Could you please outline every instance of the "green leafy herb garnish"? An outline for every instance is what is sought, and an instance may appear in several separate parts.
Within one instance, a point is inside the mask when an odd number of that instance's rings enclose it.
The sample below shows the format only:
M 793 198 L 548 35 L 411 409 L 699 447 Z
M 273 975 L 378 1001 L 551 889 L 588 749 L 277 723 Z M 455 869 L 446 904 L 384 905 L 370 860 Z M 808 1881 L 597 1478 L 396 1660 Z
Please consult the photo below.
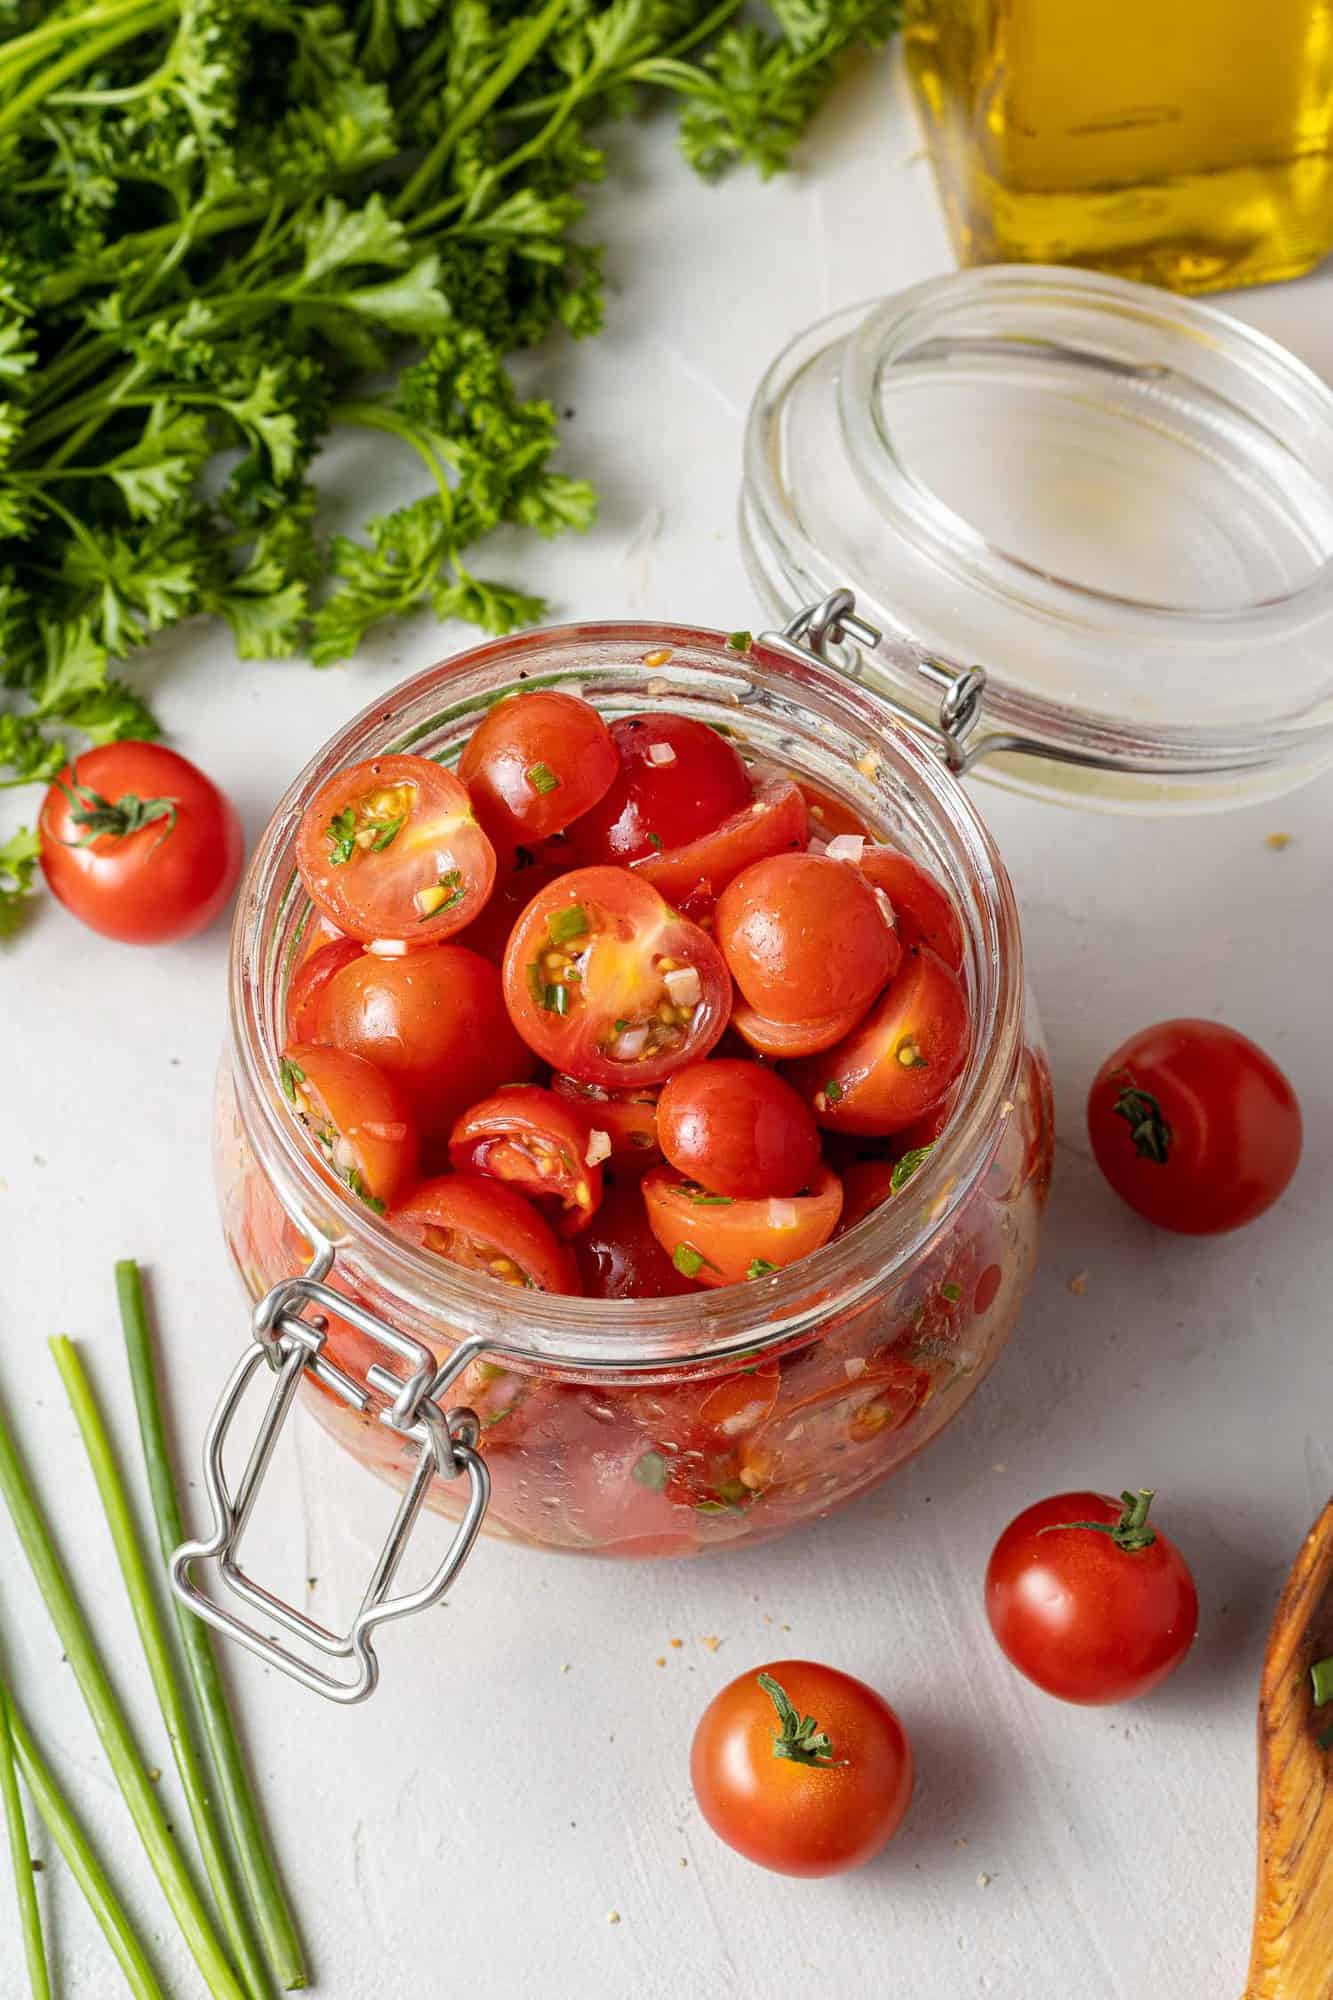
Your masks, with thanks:
M 831 1104 L 835 1104 L 840 1101 L 844 1094 L 843 1088 L 837 1080 L 830 1078 L 824 1086 L 824 1095 L 827 1102 Z
M 279 1066 L 279 1077 L 282 1090 L 289 1103 L 296 1105 L 296 1085 L 305 1083 L 306 1079 L 305 1072 L 291 1059 L 282 1057 Z
M 697 1206 L 726 1205 L 734 1205 L 734 1197 L 711 1193 L 698 1184 L 685 1182 L 681 1184 L 681 1191 L 691 1203 Z
M 664 845 L 663 841 L 659 835 L 651 831 L 647 833 L 646 837 L 652 847 L 659 852 L 663 851 Z
M 663 1454 L 655 1450 L 651 1450 L 640 1457 L 634 1464 L 631 1475 L 636 1482 L 653 1491 L 662 1491 L 665 1484 L 667 1466 Z
M 746 1275 L 748 1279 L 755 1279 L 772 1273 L 777 1267 L 766 1259 L 755 1257 L 748 1266 Z
M 547 764 L 539 761 L 528 767 L 525 773 L 527 781 L 539 795 L 547 795 L 559 786 L 560 781 Z
M 738 630 L 729 634 L 726 642 L 729 649 L 741 654 L 749 653 L 752 643 L 752 634 L 746 630 Z
M 1315 1705 L 1322 1706 L 1333 1702 L 1333 1656 L 1328 1656 L 1314 1663 L 1311 1668 L 1312 1693 Z
M 406 822 L 408 814 L 404 813 L 382 823 L 371 822 L 370 824 L 379 827 L 371 844 L 372 851 L 382 852 L 390 846 Z
M 27 900 L 36 890 L 36 873 L 40 847 L 39 837 L 35 829 L 19 828 L 8 840 L 0 844 L 0 939 L 13 935 L 22 923 Z
M 691 1279 L 695 1278 L 707 1260 L 695 1247 L 686 1243 L 679 1243 L 672 1252 L 672 1261 L 676 1269 L 683 1275 Z
M 961 1286 L 951 1281 L 940 1285 L 940 1296 L 950 1303 L 957 1303 L 962 1297 Z
M 465 900 L 466 892 L 460 869 L 453 869 L 440 876 L 434 888 L 418 892 L 416 902 L 422 913 L 417 920 L 419 923 L 428 921 L 457 907 Z
M 349 805 L 329 820 L 326 833 L 329 843 L 329 860 L 331 865 L 340 866 L 350 862 L 356 850 L 357 817 L 355 808 Z
M 382 1215 L 385 1211 L 385 1203 L 370 1192 L 359 1169 L 354 1166 L 347 1168 L 344 1177 L 349 1190 L 361 1200 L 372 1212 Z
M 550 920 L 549 933 L 553 945 L 562 945 L 585 935 L 589 929 L 586 911 L 582 905 L 575 903 L 555 911 Z
M 894 1164 L 890 1178 L 890 1191 L 894 1194 L 900 1193 L 907 1183 L 918 1170 L 933 1149 L 934 1141 L 917 1148 L 909 1150 Z

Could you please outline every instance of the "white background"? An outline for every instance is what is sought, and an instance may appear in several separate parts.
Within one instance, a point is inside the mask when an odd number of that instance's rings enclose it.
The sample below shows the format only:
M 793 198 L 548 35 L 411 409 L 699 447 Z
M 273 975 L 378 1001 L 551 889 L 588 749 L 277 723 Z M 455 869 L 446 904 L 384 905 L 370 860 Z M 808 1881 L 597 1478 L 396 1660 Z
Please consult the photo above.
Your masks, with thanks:
M 1041 1270 L 1013 1346 L 985 1390 L 923 1460 L 845 1515 L 754 1554 L 697 1564 L 596 1565 L 483 1543 L 446 1609 L 385 1634 L 383 1690 L 362 1710 L 339 1712 L 243 1657 L 228 1664 L 321 1992 L 349 2000 L 378 1995 L 714 1996 L 903 1995 L 915 2000 L 1223 2000 L 1243 1986 L 1251 1898 L 1254 1693 L 1265 1628 L 1281 1576 L 1332 1481 L 1330 1319 L 1330 792 L 1327 782 L 1273 807 L 1177 823 L 1090 818 L 981 792 L 1014 875 L 1051 1050 L 1059 1117 L 1056 1181 Z M 538 357 L 533 380 L 573 415 L 563 463 L 596 479 L 603 517 L 586 540 L 499 548 L 488 568 L 549 592 L 553 616 L 658 615 L 731 627 L 756 620 L 732 529 L 743 410 L 778 344 L 832 307 L 946 270 L 952 262 L 900 76 L 869 64 L 819 126 L 799 177 L 703 188 L 674 159 L 666 126 L 616 138 L 614 174 L 588 226 L 611 243 L 609 328 L 595 343 Z M 174 950 L 141 953 L 95 939 L 49 905 L 0 965 L 0 1383 L 166 1791 L 177 1797 L 83 1459 L 44 1342 L 61 1329 L 81 1340 L 126 1446 L 134 1435 L 112 1295 L 112 1261 L 131 1252 L 152 1267 L 169 1353 L 172 1402 L 192 1462 L 213 1394 L 244 1340 L 243 1310 L 216 1224 L 208 1165 L 209 1092 L 223 1028 L 224 930 Z M 685 1764 L 695 1718 L 726 1678 L 783 1654 L 819 1657 L 868 1678 L 901 1708 L 919 1753 L 919 1789 L 903 1834 L 856 1877 L 807 1886 L 760 1874 L 717 1844 L 693 1809 Z M 1153 1232 L 1119 1207 L 1087 1160 L 1082 1097 L 1102 1055 L 1139 1024 L 1184 1011 L 1216 1016 L 1252 1032 L 1289 1070 L 1307 1110 L 1307 1159 L 1280 1209 L 1232 1239 L 1193 1242 Z M 1194 1656 L 1163 1692 L 1135 1708 L 1084 1712 L 1046 1700 L 1003 1665 L 985 1628 L 979 1584 L 990 1543 L 1013 1512 L 1048 1490 L 1147 1483 L 1197 1571 L 1203 1618 Z M 236 664 L 224 634 L 194 626 L 154 654 L 146 673 L 171 738 L 231 791 L 254 837 L 276 795 L 313 747 L 374 694 L 464 640 L 420 622 L 345 671 Z M 6 1658 L 30 1716 L 142 1920 L 173 1997 L 201 1990 L 137 1848 L 6 1521 L 0 1523 L 0 1614 Z M 310 1575 L 317 1613 L 345 1603 L 370 1564 L 386 1495 L 302 1418 L 253 1548 L 282 1581 Z M 1229 302 L 1333 376 L 1333 273 Z M 119 1977 L 59 1863 L 40 1878 L 67 1995 L 111 1996 Z M 340 454 L 346 526 L 418 479 L 383 439 Z M 8 1882 L 0 1880 L 0 1993 L 24 1988 Z

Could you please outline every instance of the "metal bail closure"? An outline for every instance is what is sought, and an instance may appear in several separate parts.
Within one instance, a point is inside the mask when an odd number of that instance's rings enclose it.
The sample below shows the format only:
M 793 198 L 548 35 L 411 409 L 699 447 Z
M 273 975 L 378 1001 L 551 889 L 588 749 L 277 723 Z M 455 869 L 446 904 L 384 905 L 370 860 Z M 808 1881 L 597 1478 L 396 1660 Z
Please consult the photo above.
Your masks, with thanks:
M 333 1247 L 302 1221 L 302 1231 L 317 1247 L 306 1273 L 279 1283 L 254 1308 L 252 1342 L 236 1365 L 211 1420 L 204 1444 L 204 1475 L 213 1515 L 211 1534 L 178 1547 L 169 1566 L 173 1589 L 196 1615 L 306 1687 L 340 1704 L 355 1704 L 373 1693 L 380 1673 L 372 1636 L 377 1626 L 436 1604 L 461 1570 L 480 1530 L 490 1495 L 489 1471 L 476 1449 L 479 1421 L 469 1408 L 442 1409 L 439 1397 L 486 1345 L 477 1337 L 462 1343 L 442 1366 L 425 1346 L 403 1335 L 359 1303 L 323 1283 L 334 1261 Z M 347 1633 L 337 1635 L 248 1576 L 239 1563 L 239 1547 L 303 1373 L 308 1371 L 360 1412 L 368 1410 L 371 1389 L 393 1399 L 378 1419 L 417 1447 L 411 1474 L 354 1619 Z M 388 1594 L 433 1478 L 456 1479 L 465 1473 L 469 1497 L 448 1549 L 429 1581 L 413 1592 Z M 323 1357 L 327 1328 L 319 1312 L 335 1312 L 411 1369 L 406 1377 L 376 1362 L 367 1369 L 364 1386 Z M 236 1491 L 230 1489 L 223 1465 L 223 1447 L 251 1378 L 265 1362 L 276 1376 Z M 223 1583 L 234 1596 L 302 1641 L 313 1654 L 354 1663 L 356 1678 L 340 1679 L 204 1593 L 193 1579 L 192 1567 L 215 1561 Z

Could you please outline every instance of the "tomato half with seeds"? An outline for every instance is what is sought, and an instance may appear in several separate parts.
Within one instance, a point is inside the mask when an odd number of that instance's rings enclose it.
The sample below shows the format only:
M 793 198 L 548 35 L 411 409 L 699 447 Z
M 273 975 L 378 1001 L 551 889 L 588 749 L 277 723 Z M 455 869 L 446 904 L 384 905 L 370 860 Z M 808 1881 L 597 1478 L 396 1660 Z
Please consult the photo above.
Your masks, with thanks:
M 401 1082 L 412 1105 L 424 1140 L 446 1139 L 467 1104 L 508 1082 L 529 1080 L 537 1066 L 532 1052 L 514 1030 L 505 1007 L 500 974 L 493 963 L 452 942 L 392 959 L 365 953 L 330 979 L 317 1008 L 317 1038 L 364 1056 Z
M 910 1742 L 896 1712 L 868 1685 L 834 1669 L 808 1661 L 782 1660 L 736 1678 L 716 1696 L 700 1720 L 691 1748 L 691 1780 L 702 1814 L 717 1836 L 751 1861 L 780 1874 L 811 1878 L 837 1874 L 869 1862 L 897 1832 L 910 1804 L 915 1776 Z
M 610 732 L 598 712 L 588 702 L 554 689 L 539 689 L 497 701 L 474 730 L 458 761 L 458 776 L 468 789 L 476 814 L 497 846 L 531 843 L 557 834 L 602 799 L 621 770 L 620 759 Z
M 583 1291 L 589 1298 L 636 1299 L 681 1296 L 697 1292 L 697 1285 L 678 1271 L 652 1232 L 637 1181 L 618 1181 L 605 1184 L 602 1201 L 592 1219 L 573 1241 Z
M 429 759 L 410 755 L 385 755 L 353 766 L 325 782 L 304 811 L 297 834 L 297 864 L 308 893 L 345 933 L 363 940 L 398 940 L 414 946 L 435 943 L 462 929 L 479 913 L 491 891 L 497 869 L 494 849 L 476 819 L 466 790 L 454 774 Z
M 501 1090 L 473 1105 L 454 1126 L 449 1145 L 450 1160 L 458 1170 L 469 1170 L 501 1180 L 545 1208 L 559 1235 L 572 1235 L 588 1223 L 601 1201 L 603 1185 L 601 1159 L 607 1155 L 595 1142 L 589 1120 L 572 1103 L 537 1085 L 517 1085 Z M 601 1145 L 610 1148 L 605 1134 L 600 1135 Z
M 679 848 L 712 830 L 753 801 L 748 769 L 733 745 L 705 723 L 669 713 L 647 713 L 619 720 L 610 728 L 619 761 L 619 771 L 603 798 L 568 829 L 580 863 L 628 862 Z
M 866 1008 L 896 970 L 902 952 L 896 933 L 869 884 L 855 867 L 821 856 L 803 853 L 769 857 L 744 870 L 727 886 L 716 907 L 716 934 L 721 951 L 747 1003 L 763 1016 L 778 1022 L 806 1022 L 846 1010 Z
M 743 1488 L 756 1495 L 812 1476 L 828 1465 L 833 1455 L 868 1445 L 905 1428 L 930 1397 L 932 1382 L 929 1370 L 901 1354 L 885 1353 L 865 1361 L 859 1373 L 842 1374 L 808 1392 L 782 1396 L 767 1424 L 744 1441 L 737 1476 Z M 862 1357 L 849 1357 L 846 1366 L 852 1367 Z
M 1101 1066 L 1088 1097 L 1088 1129 L 1096 1161 L 1113 1189 L 1136 1211 L 1158 1226 L 1189 1234 L 1219 1233 L 1249 1223 L 1275 1203 L 1294 1175 L 1302 1149 L 1302 1114 L 1290 1083 L 1278 1066 L 1249 1038 L 1216 1022 L 1188 1018 L 1162 1022 L 1131 1037 Z
M 807 838 L 807 809 L 799 787 L 778 773 L 755 770 L 752 774 L 753 796 L 722 822 L 692 841 L 643 856 L 631 865 L 673 903 L 690 914 L 689 899 L 704 893 L 715 899 L 735 876 L 754 862 L 781 852 L 805 849 Z
M 657 1109 L 659 1092 L 655 1089 L 613 1091 L 558 1073 L 551 1078 L 551 1087 L 557 1096 L 581 1108 L 593 1129 L 604 1132 L 610 1140 L 611 1152 L 607 1159 L 619 1176 L 638 1176 L 663 1158 L 657 1132 Z
M 340 937 L 322 945 L 303 960 L 293 977 L 287 993 L 286 1018 L 288 1038 L 295 1041 L 318 1040 L 317 1027 L 322 996 L 327 986 L 337 973 L 363 955 L 364 947 L 358 940 Z
M 810 1184 L 819 1165 L 820 1139 L 812 1114 L 800 1096 L 776 1073 L 750 1061 L 716 1058 L 678 1071 L 662 1088 L 658 1109 L 658 1137 L 664 1155 L 679 1173 L 714 1193 L 739 1197 L 792 1196 Z
M 870 884 L 888 897 L 894 911 L 899 938 L 905 951 L 921 944 L 936 952 L 954 972 L 961 972 L 965 958 L 962 925 L 954 904 L 937 878 L 911 857 L 892 848 L 867 844 L 862 850 L 857 866 Z
M 671 1167 L 654 1168 L 643 1181 L 643 1194 L 651 1229 L 682 1274 L 712 1288 L 759 1278 L 795 1262 L 827 1243 L 836 1228 L 843 1200 L 841 1182 L 827 1167 L 819 1166 L 806 1193 L 791 1197 L 745 1200 L 712 1194 Z
M 372 1210 L 380 1213 L 407 1189 L 417 1172 L 420 1137 L 406 1092 L 398 1082 L 364 1058 L 332 1046 L 288 1042 L 278 1067 L 282 1091 L 329 1172 Z
M 958 978 L 937 955 L 922 947 L 908 956 L 902 971 L 854 1031 L 825 1053 L 804 1059 L 790 1070 L 790 1080 L 810 1104 L 820 1125 L 829 1130 L 868 1135 L 889 1135 L 922 1118 L 946 1093 L 965 1063 L 970 1033 L 967 1001 Z
M 514 929 L 504 960 L 504 995 L 515 1027 L 536 1054 L 558 1071 L 607 1088 L 650 1087 L 711 1049 L 726 1028 L 731 985 L 718 950 L 705 933 L 672 910 L 654 888 L 620 868 L 587 868 L 567 873 L 532 901 Z
M 467 1271 L 491 1277 L 515 1288 L 570 1295 L 579 1293 L 577 1274 L 571 1255 L 536 1209 L 520 1194 L 502 1182 L 473 1173 L 454 1173 L 419 1184 L 408 1200 L 390 1212 L 388 1222 L 398 1235 Z
M 830 1014 L 799 1022 L 775 1021 L 758 1013 L 737 994 L 732 1007 L 731 1025 L 747 1044 L 760 1054 L 775 1060 L 794 1059 L 830 1048 L 851 1032 L 867 1011 L 867 1006 L 858 1005 Z

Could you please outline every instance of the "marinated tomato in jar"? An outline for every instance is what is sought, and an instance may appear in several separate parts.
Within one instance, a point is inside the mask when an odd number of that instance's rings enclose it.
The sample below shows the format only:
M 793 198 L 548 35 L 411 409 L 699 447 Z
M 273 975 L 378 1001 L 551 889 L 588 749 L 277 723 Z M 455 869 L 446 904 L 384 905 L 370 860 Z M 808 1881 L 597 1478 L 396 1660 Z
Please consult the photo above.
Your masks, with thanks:
M 984 1170 L 936 1186 L 947 1229 L 919 1207 L 920 1169 L 949 1140 L 952 1108 L 972 1038 L 963 921 L 948 887 L 911 856 L 875 842 L 852 812 L 691 717 L 645 712 L 608 725 L 579 697 L 540 688 L 491 705 L 452 772 L 426 758 L 381 756 L 330 779 L 310 801 L 297 838 L 302 873 L 320 916 L 285 997 L 289 1039 L 276 1083 L 321 1172 L 368 1208 L 381 1227 L 470 1286 L 651 1308 L 693 1297 L 702 1315 L 744 1291 L 757 1326 L 772 1288 L 830 1243 L 849 1244 L 890 1205 L 920 1221 L 928 1242 L 890 1286 L 826 1316 L 813 1337 L 659 1379 L 581 1379 L 533 1360 L 470 1363 L 448 1396 L 475 1409 L 492 1482 L 491 1527 L 544 1546 L 614 1554 L 678 1554 L 777 1533 L 861 1490 L 921 1447 L 999 1350 L 1031 1266 L 1049 1156 L 1049 1107 L 1038 1061 L 1020 1071 Z M 224 1170 L 232 1248 L 253 1291 L 299 1271 L 311 1252 L 231 1130 L 244 1165 Z M 386 1426 L 321 1392 L 319 1416 L 381 1472 L 405 1477 L 412 1448 Z M 380 1311 L 374 1277 L 340 1254 L 334 1287 Z M 329 1351 L 374 1360 L 368 1338 L 334 1316 Z M 454 1344 L 447 1326 L 417 1330 L 443 1359 Z M 449 1512 L 458 1498 L 437 1481 L 431 1499 Z

